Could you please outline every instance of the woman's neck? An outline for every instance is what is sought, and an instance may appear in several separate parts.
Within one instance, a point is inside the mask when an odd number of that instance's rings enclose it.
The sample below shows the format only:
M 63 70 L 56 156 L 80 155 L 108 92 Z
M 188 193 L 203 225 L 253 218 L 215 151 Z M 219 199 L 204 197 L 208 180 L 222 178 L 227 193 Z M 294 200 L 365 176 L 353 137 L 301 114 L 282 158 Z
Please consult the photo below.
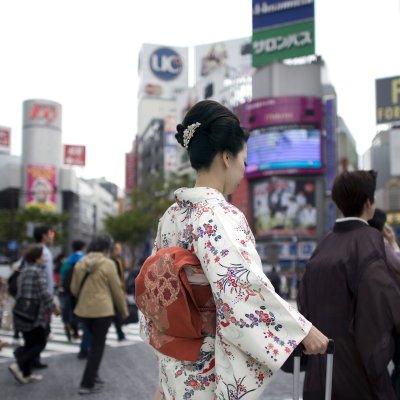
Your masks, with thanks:
M 213 176 L 211 173 L 207 172 L 202 172 L 204 173 L 198 173 L 195 184 L 195 187 L 209 187 L 217 190 L 222 193 L 224 193 L 224 185 L 223 185 L 215 174 Z

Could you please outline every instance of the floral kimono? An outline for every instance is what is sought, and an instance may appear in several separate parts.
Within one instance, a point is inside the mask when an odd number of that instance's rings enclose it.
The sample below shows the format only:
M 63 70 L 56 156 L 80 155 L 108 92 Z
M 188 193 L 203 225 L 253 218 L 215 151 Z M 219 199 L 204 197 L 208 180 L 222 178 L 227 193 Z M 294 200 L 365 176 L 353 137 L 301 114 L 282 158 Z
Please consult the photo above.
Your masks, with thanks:
M 260 257 L 256 251 L 254 237 L 243 214 L 235 207 L 226 201 L 223 195 L 215 189 L 203 187 L 181 188 L 174 193 L 176 201 L 166 212 L 159 223 L 154 252 L 165 247 L 178 246 L 193 252 L 201 262 L 205 275 L 210 283 L 216 305 L 216 337 L 206 336 L 196 362 L 181 361 L 156 352 L 159 361 L 160 377 L 160 385 L 164 399 L 180 400 L 185 399 L 212 399 L 225 400 L 242 399 L 249 400 L 259 398 L 273 375 L 281 366 L 294 349 L 310 331 L 311 324 L 291 306 L 276 294 L 272 285 L 263 272 Z M 142 317 L 141 322 L 142 337 L 146 338 L 149 330 L 148 322 Z

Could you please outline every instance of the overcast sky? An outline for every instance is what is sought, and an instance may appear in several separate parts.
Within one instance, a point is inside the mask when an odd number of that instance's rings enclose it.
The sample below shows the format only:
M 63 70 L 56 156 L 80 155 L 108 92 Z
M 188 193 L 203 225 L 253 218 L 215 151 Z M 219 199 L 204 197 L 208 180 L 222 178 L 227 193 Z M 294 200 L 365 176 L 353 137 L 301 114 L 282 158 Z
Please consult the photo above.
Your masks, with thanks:
M 12 128 L 12 154 L 21 154 L 22 117 L 22 104 L 24 100 L 34 98 L 50 99 L 61 103 L 63 108 L 63 144 L 83 144 L 87 146 L 87 167 L 79 173 L 87 177 L 104 177 L 124 187 L 124 153 L 129 150 L 136 131 L 137 111 L 137 76 L 138 54 L 142 43 L 150 43 L 186 47 L 249 36 L 252 29 L 251 0 L 155 0 L 145 1 L 123 0 L 0 0 L 0 55 L 2 62 L 0 68 L 0 125 Z M 330 80 L 337 90 L 339 112 L 355 137 L 360 155 L 368 148 L 376 132 L 375 119 L 375 79 L 400 75 L 400 0 L 383 0 L 371 2 L 360 0 L 316 0 L 316 50 L 327 63 Z

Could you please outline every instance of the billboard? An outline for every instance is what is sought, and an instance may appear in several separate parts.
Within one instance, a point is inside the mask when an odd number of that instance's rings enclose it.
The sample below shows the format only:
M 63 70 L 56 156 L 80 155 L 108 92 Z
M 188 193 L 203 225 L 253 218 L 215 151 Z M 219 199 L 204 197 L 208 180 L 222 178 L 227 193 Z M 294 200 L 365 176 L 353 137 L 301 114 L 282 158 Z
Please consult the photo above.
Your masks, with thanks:
M 248 155 L 247 159 L 246 176 L 249 178 L 256 176 L 267 174 L 275 174 L 283 170 L 287 173 L 300 172 L 297 170 L 303 170 L 302 173 L 309 172 L 321 172 L 322 165 L 321 160 L 321 133 L 319 129 L 283 127 L 279 129 L 275 128 L 265 128 L 253 130 L 247 144 L 247 151 Z
M 226 41 L 216 42 L 209 44 L 195 46 L 196 70 L 196 82 L 211 75 L 217 69 L 223 66 L 226 78 L 235 77 L 251 74 L 252 70 L 251 37 L 246 38 L 242 38 Z
M 26 167 L 26 186 L 27 190 L 26 197 L 26 207 L 38 207 L 47 211 L 56 211 L 56 167 L 51 165 L 35 165 L 31 164 Z
M 283 97 L 271 97 L 256 99 L 242 105 L 238 111 L 241 125 L 247 128 L 250 132 L 247 149 L 248 155 L 246 174 L 247 178 L 276 174 L 322 173 L 322 137 L 321 133 L 322 117 L 322 105 L 321 98 L 315 97 L 293 96 Z
M 242 127 L 243 126 L 250 130 L 271 126 L 291 124 L 313 124 L 318 127 L 321 127 L 322 121 L 322 105 L 321 98 L 317 97 L 291 96 L 283 96 L 281 97 L 270 97 L 255 99 L 244 104 L 240 108 L 238 112 Z
M 277 61 L 310 55 L 315 53 L 315 33 L 314 20 L 310 20 L 288 25 L 283 25 L 276 28 L 267 29 L 260 31 L 254 31 L 252 41 L 252 50 L 253 54 L 252 63 L 253 67 L 260 67 L 271 63 Z
M 11 143 L 11 132 L 10 128 L 0 126 L 0 153 L 10 153 Z
M 253 6 L 253 16 L 252 20 L 253 26 L 253 31 L 269 27 L 291 23 L 298 21 L 314 18 L 314 0 L 267 0 L 253 0 L 252 4 Z
M 316 188 L 314 179 L 303 179 L 272 177 L 252 184 L 253 200 L 253 231 L 257 236 L 288 235 L 315 235 L 317 231 Z
M 180 92 L 188 87 L 188 48 L 166 46 L 151 44 L 143 44 L 139 57 L 139 98 L 144 96 L 169 99 L 173 98 Z
M 64 145 L 64 164 L 66 165 L 85 166 L 86 153 L 86 149 L 85 146 L 79 145 Z
M 28 100 L 24 102 L 23 115 L 23 125 L 24 129 L 32 127 L 45 127 L 59 131 L 61 131 L 61 105 L 55 102 L 47 100 L 42 100 L 37 99 L 33 100 Z
M 394 76 L 396 77 L 385 78 L 376 80 L 376 123 L 378 124 L 398 122 L 400 121 L 400 76 Z
M 171 115 L 167 115 L 164 119 L 164 130 L 163 134 L 164 148 L 164 174 L 168 174 L 172 172 L 176 172 L 178 168 L 178 147 L 179 145 L 175 138 L 176 130 L 176 116 Z
M 221 103 L 225 105 L 226 101 L 223 100 L 224 92 L 224 82 L 226 78 L 225 73 L 224 67 L 220 67 L 215 69 L 211 72 L 205 77 L 197 81 L 195 87 L 196 93 L 196 97 L 197 101 L 208 99 L 212 99 Z

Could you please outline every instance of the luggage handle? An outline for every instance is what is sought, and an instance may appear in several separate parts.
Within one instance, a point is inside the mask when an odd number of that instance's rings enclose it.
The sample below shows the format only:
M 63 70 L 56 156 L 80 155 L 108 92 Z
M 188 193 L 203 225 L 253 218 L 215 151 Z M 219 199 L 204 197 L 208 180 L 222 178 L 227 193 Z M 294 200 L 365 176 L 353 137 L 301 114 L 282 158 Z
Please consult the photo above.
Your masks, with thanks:
M 333 360 L 333 358 L 335 349 L 334 340 L 329 338 L 329 341 L 326 352 L 327 356 L 326 380 L 325 395 L 325 400 L 331 400 L 332 386 Z M 301 342 L 296 348 L 293 353 L 294 357 L 294 373 L 293 392 L 293 396 L 294 400 L 299 400 L 300 396 L 300 358 L 303 351 L 305 347 Z

